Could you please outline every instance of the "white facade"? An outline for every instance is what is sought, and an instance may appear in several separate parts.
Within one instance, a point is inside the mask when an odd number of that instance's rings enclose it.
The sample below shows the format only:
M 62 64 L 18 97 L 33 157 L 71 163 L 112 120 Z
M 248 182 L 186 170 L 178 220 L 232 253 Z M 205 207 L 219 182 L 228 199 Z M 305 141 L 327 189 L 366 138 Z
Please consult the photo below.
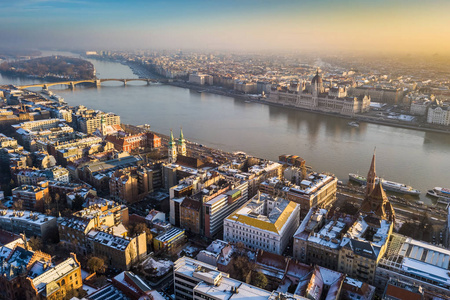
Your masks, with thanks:
M 450 125 L 450 112 L 447 107 L 436 106 L 434 107 L 429 107 L 427 117 L 427 122 L 433 124 L 446 125 L 446 126 Z
M 224 240 L 230 242 L 239 242 L 252 249 L 260 249 L 281 255 L 293 235 L 299 224 L 300 205 L 282 198 L 274 198 L 267 194 L 258 194 L 244 206 L 224 220 Z
M 192 83 L 202 85 L 208 84 L 206 85 L 212 85 L 213 83 L 213 76 L 205 74 L 201 74 L 195 73 L 189 75 L 189 82 Z

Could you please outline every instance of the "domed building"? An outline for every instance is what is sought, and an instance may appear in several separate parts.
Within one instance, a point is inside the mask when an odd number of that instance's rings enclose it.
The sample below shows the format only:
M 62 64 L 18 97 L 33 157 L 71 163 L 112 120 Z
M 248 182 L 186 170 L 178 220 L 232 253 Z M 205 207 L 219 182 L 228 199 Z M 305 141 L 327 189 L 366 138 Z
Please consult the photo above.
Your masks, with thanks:
M 313 78 L 311 82 L 311 90 L 312 94 L 315 94 L 316 96 L 322 93 L 324 93 L 323 80 L 321 76 L 319 74 L 319 69 L 317 69 L 316 74 Z

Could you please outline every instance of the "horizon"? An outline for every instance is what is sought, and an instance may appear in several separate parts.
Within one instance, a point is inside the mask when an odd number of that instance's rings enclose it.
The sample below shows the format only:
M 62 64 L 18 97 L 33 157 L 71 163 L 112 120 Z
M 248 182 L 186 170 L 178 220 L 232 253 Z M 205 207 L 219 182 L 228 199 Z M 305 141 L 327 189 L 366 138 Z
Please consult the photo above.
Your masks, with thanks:
M 13 3 L 8 3 L 0 12 L 0 39 L 7 48 L 24 48 L 33 49 L 54 48 L 71 50 L 106 49 L 123 50 L 146 49 L 152 50 L 198 49 L 204 51 L 254 52 L 259 53 L 317 53 L 330 55 L 341 54 L 384 55 L 393 53 L 411 55 L 445 55 L 450 52 L 450 19 L 445 15 L 450 9 L 450 3 L 442 0 L 429 2 L 400 0 L 360 1 L 281 1 L 257 0 L 219 2 L 200 0 L 186 2 L 182 1 L 109 1 L 101 0 L 93 2 L 82 0 L 17 0 Z

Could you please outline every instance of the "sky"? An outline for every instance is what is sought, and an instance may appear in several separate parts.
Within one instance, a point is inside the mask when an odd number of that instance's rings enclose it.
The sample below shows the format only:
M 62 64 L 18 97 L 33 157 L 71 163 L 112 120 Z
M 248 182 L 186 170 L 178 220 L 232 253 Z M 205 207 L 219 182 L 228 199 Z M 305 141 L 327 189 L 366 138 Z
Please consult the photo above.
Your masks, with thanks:
M 450 0 L 371 0 L 280 0 L 276 1 L 262 0 L 193 0 L 167 1 L 145 0 L 0 0 L 0 48 L 44 48 L 99 50 L 157 49 L 185 49 L 251 51 L 318 51 L 326 53 L 349 52 L 390 52 L 438 54 L 450 53 Z

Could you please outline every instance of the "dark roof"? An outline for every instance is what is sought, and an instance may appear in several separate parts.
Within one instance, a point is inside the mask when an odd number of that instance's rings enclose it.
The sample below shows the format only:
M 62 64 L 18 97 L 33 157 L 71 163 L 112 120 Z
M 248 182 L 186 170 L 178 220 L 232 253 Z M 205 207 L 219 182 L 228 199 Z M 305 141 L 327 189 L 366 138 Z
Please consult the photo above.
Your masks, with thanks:
M 194 200 L 188 197 L 186 197 L 183 201 L 181 205 L 181 207 L 193 210 L 200 211 L 200 209 L 202 205 L 203 204 L 199 201 Z

